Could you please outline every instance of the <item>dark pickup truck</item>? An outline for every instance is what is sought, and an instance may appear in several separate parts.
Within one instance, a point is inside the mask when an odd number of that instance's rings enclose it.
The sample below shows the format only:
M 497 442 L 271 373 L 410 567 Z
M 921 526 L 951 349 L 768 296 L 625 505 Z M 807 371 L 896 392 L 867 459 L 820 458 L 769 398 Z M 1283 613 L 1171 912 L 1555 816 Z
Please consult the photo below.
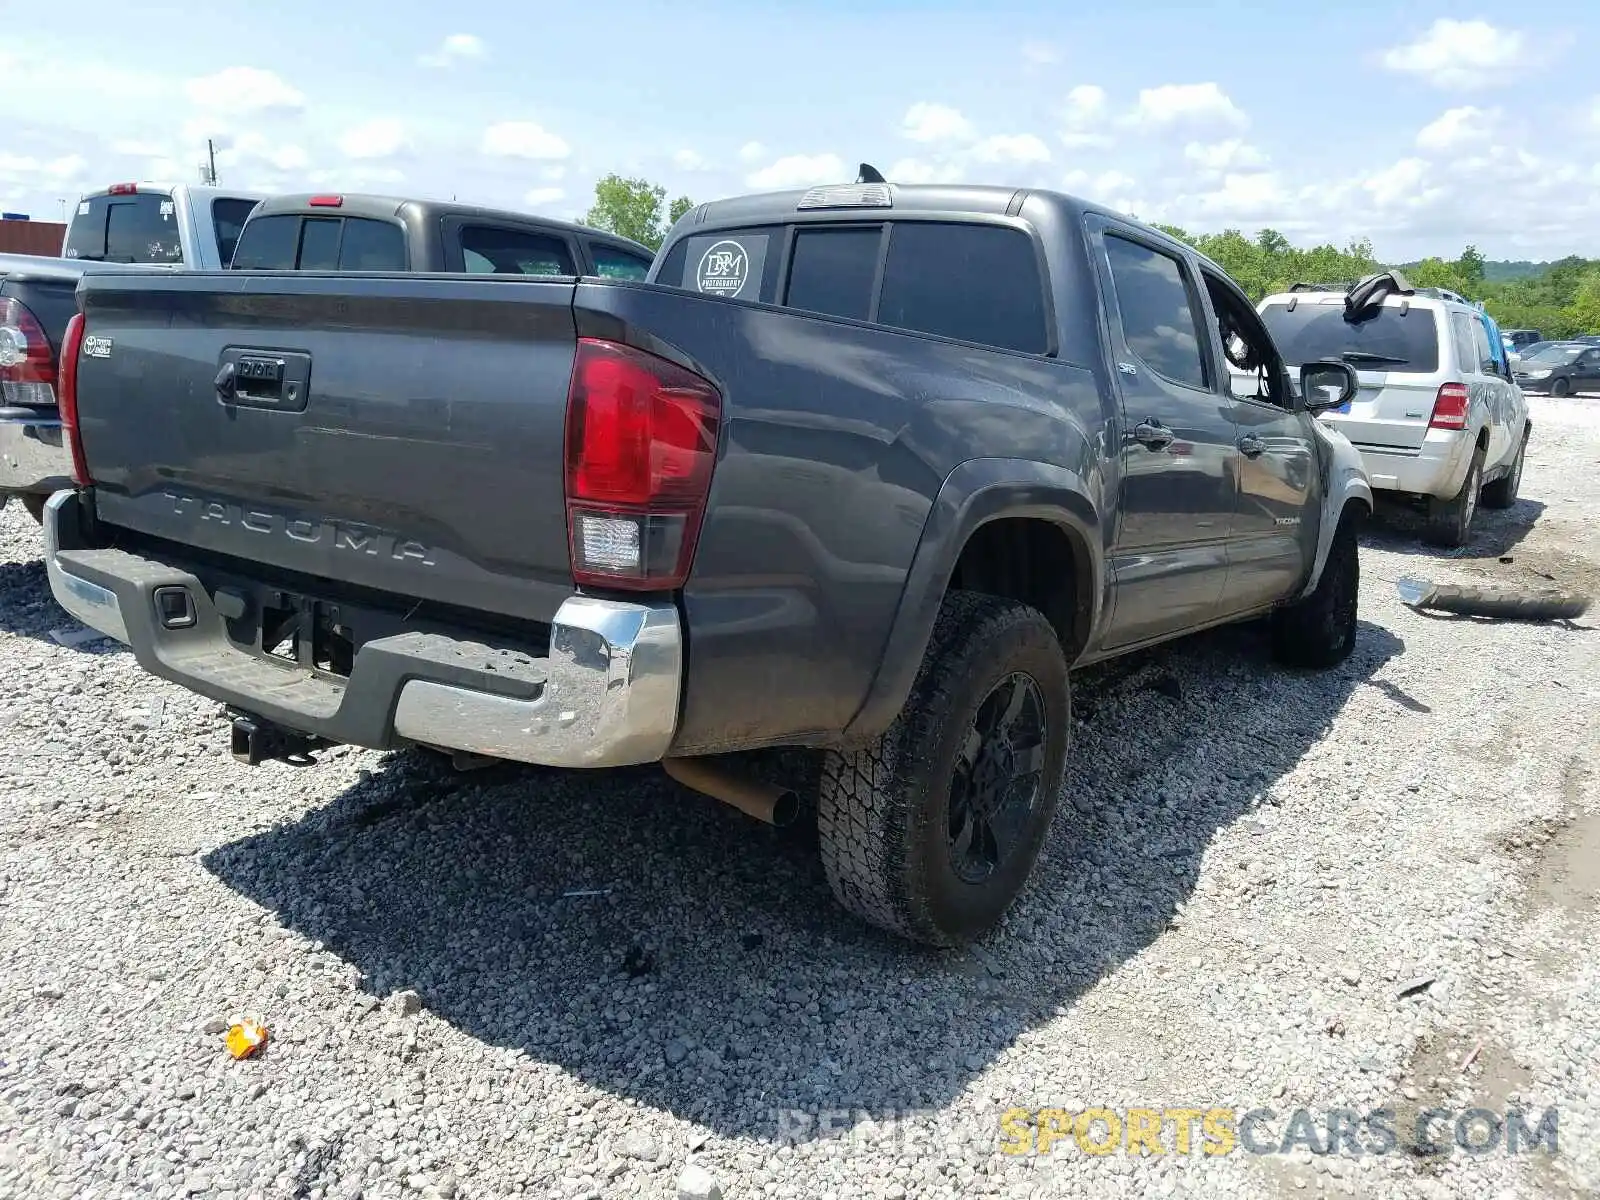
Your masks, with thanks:
M 316 194 L 272 197 L 257 206 L 244 226 L 232 259 L 233 270 L 271 270 L 549 275 L 645 279 L 654 253 L 642 244 L 608 232 L 529 214 L 447 202 L 407 199 L 366 194 Z
M 78 619 L 130 645 L 143 668 L 231 707 L 234 753 L 250 760 L 336 741 L 380 748 L 414 745 L 572 769 L 659 762 L 679 780 L 773 821 L 807 805 L 731 770 L 724 753 L 774 746 L 819 747 L 824 761 L 814 812 L 826 874 L 840 902 L 872 923 L 932 944 L 960 943 L 991 927 L 1015 899 L 1044 840 L 1061 790 L 1071 731 L 1069 669 L 1225 622 L 1268 616 L 1282 660 L 1322 668 L 1346 658 L 1356 637 L 1357 526 L 1372 502 L 1357 454 L 1313 413 L 1348 399 L 1356 383 L 1346 363 L 1310 363 L 1292 380 L 1248 299 L 1214 264 L 1159 232 L 1076 199 L 1044 191 L 861 183 L 703 204 L 678 221 L 646 281 L 255 273 L 85 279 L 71 341 L 67 404 L 80 487 L 51 497 L 45 529 L 53 594 Z

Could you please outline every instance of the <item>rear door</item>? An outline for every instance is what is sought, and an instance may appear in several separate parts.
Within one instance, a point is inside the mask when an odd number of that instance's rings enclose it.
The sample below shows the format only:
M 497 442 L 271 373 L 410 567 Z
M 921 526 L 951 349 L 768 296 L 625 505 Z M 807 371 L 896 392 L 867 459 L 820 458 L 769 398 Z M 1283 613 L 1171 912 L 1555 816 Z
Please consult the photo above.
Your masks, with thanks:
M 1594 348 L 1585 351 L 1579 356 L 1574 384 L 1577 391 L 1600 391 L 1600 348 Z
M 1423 446 L 1440 384 L 1456 377 L 1451 372 L 1450 335 L 1439 307 L 1404 297 L 1387 297 L 1381 306 L 1364 311 L 1356 321 L 1346 320 L 1342 294 L 1314 293 L 1263 303 L 1259 312 L 1292 374 L 1305 363 L 1325 358 L 1344 359 L 1357 371 L 1358 392 L 1344 407 L 1321 416 L 1358 446 L 1390 451 L 1415 452 Z
M 1112 555 L 1117 597 L 1104 646 L 1115 649 L 1162 637 L 1211 620 L 1219 609 L 1227 570 L 1227 543 L 1237 492 L 1237 431 L 1219 388 L 1220 364 L 1213 359 L 1198 282 L 1189 261 L 1134 228 L 1094 217 L 1088 223 L 1106 304 L 1121 403 L 1120 441 L 1121 499 Z

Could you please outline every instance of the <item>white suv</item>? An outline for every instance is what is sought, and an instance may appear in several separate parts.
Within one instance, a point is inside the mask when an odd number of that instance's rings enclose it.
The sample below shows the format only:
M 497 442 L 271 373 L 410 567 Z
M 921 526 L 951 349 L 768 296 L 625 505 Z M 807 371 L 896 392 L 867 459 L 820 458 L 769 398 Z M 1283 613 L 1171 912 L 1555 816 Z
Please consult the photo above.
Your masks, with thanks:
M 1359 388 L 1353 398 L 1320 418 L 1338 429 L 1360 450 L 1372 488 L 1422 503 L 1427 508 L 1429 539 L 1450 546 L 1465 545 L 1479 500 L 1493 508 L 1508 508 L 1515 503 L 1531 426 L 1525 397 L 1512 379 L 1507 355 L 1495 343 L 1484 313 L 1458 295 L 1439 289 L 1413 289 L 1399 274 L 1388 272 L 1367 278 L 1348 290 L 1303 285 L 1265 298 L 1257 307 L 1292 373 L 1305 363 L 1324 358 L 1343 359 L 1356 369 Z

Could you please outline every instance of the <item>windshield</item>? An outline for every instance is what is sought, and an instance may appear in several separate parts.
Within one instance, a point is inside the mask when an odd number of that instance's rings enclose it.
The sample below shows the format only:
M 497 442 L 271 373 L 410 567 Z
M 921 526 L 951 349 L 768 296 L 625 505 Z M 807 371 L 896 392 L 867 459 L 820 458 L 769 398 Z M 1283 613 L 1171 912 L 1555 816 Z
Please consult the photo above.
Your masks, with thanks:
M 1364 313 L 1358 322 L 1345 321 L 1343 304 L 1299 303 L 1291 310 L 1287 302 L 1267 305 L 1260 313 L 1287 365 L 1296 367 L 1322 358 L 1343 359 L 1359 370 L 1428 373 L 1436 371 L 1439 364 L 1438 331 L 1433 312 L 1427 308 L 1414 306 L 1407 310 L 1387 305 Z
M 90 196 L 80 201 L 68 229 L 65 256 L 84 260 L 147 264 L 181 264 L 183 260 L 182 242 L 173 200 L 169 193 L 139 192 Z
M 1570 362 L 1589 347 L 1581 346 L 1555 346 L 1545 348 L 1532 355 L 1528 355 L 1523 358 L 1524 363 L 1542 363 L 1548 365 L 1558 365 Z

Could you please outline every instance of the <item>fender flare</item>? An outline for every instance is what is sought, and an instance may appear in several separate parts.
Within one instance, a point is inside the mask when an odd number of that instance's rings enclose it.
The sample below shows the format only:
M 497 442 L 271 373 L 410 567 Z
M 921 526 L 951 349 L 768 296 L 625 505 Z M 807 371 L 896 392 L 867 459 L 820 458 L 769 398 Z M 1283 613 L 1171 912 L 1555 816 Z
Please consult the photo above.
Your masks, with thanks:
M 846 745 L 859 745 L 881 734 L 902 710 L 917 676 L 948 584 L 968 539 L 982 525 L 1003 518 L 1033 518 L 1055 523 L 1073 540 L 1089 578 L 1079 581 L 1080 595 L 1088 609 L 1088 634 L 1098 622 L 1103 593 L 1104 554 L 1100 515 L 1090 489 L 1080 475 L 1061 467 L 1022 459 L 987 458 L 964 461 L 948 475 L 935 498 L 906 577 L 906 581 L 867 696 L 842 735 Z
M 1358 468 L 1351 470 L 1336 463 L 1330 484 L 1323 497 L 1317 544 L 1311 572 L 1306 584 L 1295 599 L 1299 599 L 1310 595 L 1318 585 L 1332 546 L 1334 536 L 1350 504 L 1355 503 L 1360 506 L 1363 515 L 1370 514 L 1374 508 L 1373 494 L 1364 472 Z

